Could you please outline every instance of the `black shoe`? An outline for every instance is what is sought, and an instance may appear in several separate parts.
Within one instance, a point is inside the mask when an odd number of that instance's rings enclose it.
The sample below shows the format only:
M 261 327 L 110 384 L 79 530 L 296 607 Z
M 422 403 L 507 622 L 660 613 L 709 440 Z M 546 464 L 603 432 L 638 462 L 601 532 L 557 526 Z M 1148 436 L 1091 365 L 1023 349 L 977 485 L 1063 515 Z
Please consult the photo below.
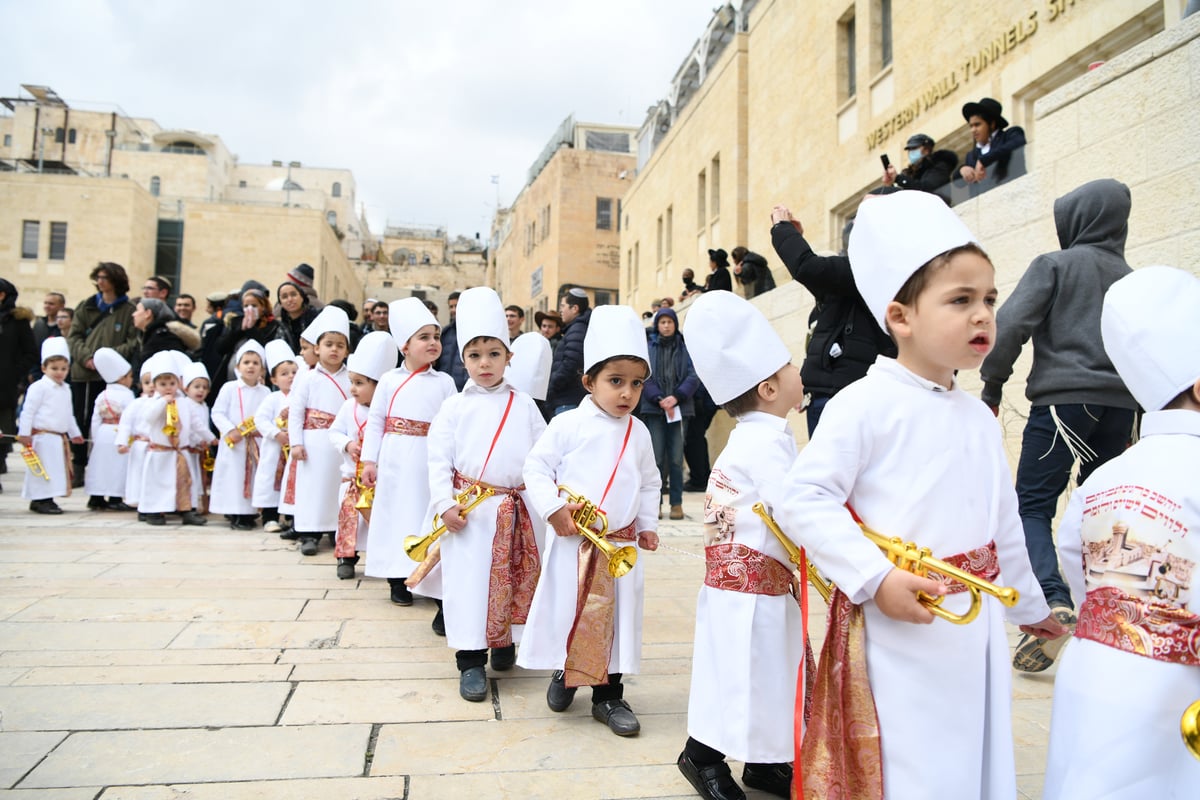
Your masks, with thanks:
M 234 517 L 230 524 L 230 528 L 236 530 L 253 530 L 255 527 L 254 516 L 240 515 Z
M 640 731 L 640 724 L 627 702 L 622 699 L 612 699 L 593 704 L 592 711 L 594 719 L 607 724 L 611 731 L 619 736 L 634 736 Z
M 62 514 L 63 510 L 51 499 L 40 500 L 32 501 L 30 505 L 30 510 L 36 513 L 50 515 L 55 515 Z
M 193 510 L 182 512 L 182 525 L 201 526 L 206 525 L 208 520 L 197 512 Z
M 313 556 L 317 555 L 319 538 L 305 537 L 300 540 L 300 551 L 303 556 Z
M 485 668 L 481 666 L 468 668 L 460 673 L 460 695 L 466 700 L 473 702 L 481 702 L 487 698 L 487 685 Z
M 341 580 L 353 579 L 355 576 L 355 567 L 358 560 L 356 556 L 355 558 L 339 558 L 336 571 L 337 578 Z
M 110 499 L 105 506 L 110 511 L 127 512 L 136 511 L 135 507 L 129 505 L 119 499 Z
M 401 606 L 411 606 L 413 603 L 413 597 L 411 592 L 405 584 L 405 579 L 389 579 L 390 589 L 390 598 L 392 603 Z
M 556 712 L 562 712 L 568 709 L 572 703 L 577 691 L 577 687 L 566 687 L 564 671 L 555 671 L 547 691 L 547 702 L 550 709 Z
M 676 762 L 680 771 L 701 797 L 711 800 L 745 800 L 746 795 L 733 779 L 728 765 L 723 761 L 702 768 L 697 766 L 683 751 Z
M 85 464 L 83 468 L 76 464 L 74 475 L 72 482 L 72 488 L 75 489 L 84 487 L 85 479 Z
M 87 509 L 91 511 L 101 511 L 107 509 L 108 505 L 103 496 L 91 496 L 88 501 L 87 505 Z
M 443 611 L 440 607 L 431 624 L 431 628 L 435 634 L 442 637 L 446 636 L 445 624 Z
M 334 531 L 327 532 L 329 543 L 331 547 L 336 547 L 336 532 Z
M 283 540 L 292 541 L 299 539 L 299 534 L 292 528 L 288 528 L 279 533 L 279 538 Z
M 793 777 L 793 766 L 787 762 L 778 764 L 747 764 L 744 768 L 742 776 L 743 783 L 748 787 L 756 789 L 784 798 L 790 798 L 790 794 Z
M 146 522 L 147 514 L 138 511 L 137 518 L 137 522 Z
M 515 664 L 516 654 L 516 649 L 515 644 L 511 644 L 506 647 L 491 649 L 490 659 L 493 670 L 501 672 L 510 670 Z
M 149 513 L 144 515 L 145 519 L 143 520 L 148 524 L 154 526 L 164 526 L 166 523 L 165 515 L 160 513 Z

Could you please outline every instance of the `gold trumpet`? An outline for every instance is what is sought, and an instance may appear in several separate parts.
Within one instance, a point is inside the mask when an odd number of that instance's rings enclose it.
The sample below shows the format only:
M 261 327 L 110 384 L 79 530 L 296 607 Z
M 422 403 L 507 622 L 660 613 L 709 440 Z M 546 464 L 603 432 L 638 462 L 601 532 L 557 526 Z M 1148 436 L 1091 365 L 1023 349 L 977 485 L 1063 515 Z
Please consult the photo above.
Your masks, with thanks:
M 178 409 L 175 400 L 169 400 L 166 406 L 166 425 L 162 428 L 163 433 L 169 437 L 178 435 L 180 430 L 180 421 Z
M 40 458 L 32 446 L 23 446 L 21 449 L 21 455 L 28 468 L 29 472 L 34 476 L 49 481 L 50 479 Z
M 637 559 L 637 549 L 631 545 L 618 547 L 607 540 L 608 523 L 606 515 L 593 503 L 584 496 L 575 494 L 567 487 L 559 485 L 558 490 L 566 493 L 567 503 L 582 503 L 581 508 L 572 513 L 571 517 L 578 532 L 604 553 L 608 560 L 607 571 L 612 578 L 624 577 L 635 566 Z M 592 526 L 599 519 L 602 528 L 597 532 Z
M 210 473 L 215 470 L 215 457 L 206 447 L 201 465 L 203 470 Z
M 1186 747 L 1196 758 L 1200 760 L 1200 699 L 1189 705 L 1185 710 L 1181 719 L 1181 733 Z
M 375 494 L 375 488 L 365 486 L 362 481 L 362 476 L 364 467 L 363 463 L 359 460 L 356 469 L 355 481 L 359 491 L 358 501 L 354 504 L 356 509 L 362 511 L 371 510 Z
M 830 602 L 834 588 L 831 582 L 823 577 L 812 562 L 806 559 L 803 552 L 782 530 L 762 502 L 752 505 L 752 511 L 760 517 L 766 526 L 776 537 L 787 551 L 789 559 L 797 568 L 806 563 L 808 580 L 820 595 L 828 606 Z
M 274 419 L 274 423 L 280 432 L 286 432 L 288 429 L 286 416 L 280 415 Z M 283 457 L 286 461 L 290 456 L 290 444 L 288 443 L 281 444 Z M 361 475 L 361 470 L 358 474 Z
M 418 562 L 423 562 L 427 558 L 430 548 L 447 530 L 439 515 L 435 514 L 433 522 L 435 526 L 431 532 L 421 537 L 413 535 L 406 537 L 404 544 L 405 551 L 409 558 Z M 455 497 L 457 503 L 463 507 L 459 513 L 463 517 L 486 499 L 494 495 L 495 491 L 493 487 L 485 487 L 475 484 L 465 489 Z
M 237 426 L 237 430 L 241 434 L 243 438 L 253 435 L 257 432 L 255 420 L 251 417 L 244 420 Z M 226 436 L 223 440 L 227 446 L 231 449 L 235 448 L 236 443 Z
M 959 615 L 940 608 L 944 596 L 932 596 L 918 592 L 918 601 L 936 616 L 955 624 L 967 624 L 977 617 L 981 609 L 981 592 L 995 596 L 1005 607 L 1014 607 L 1019 600 L 1019 593 L 1015 588 L 997 586 L 972 574 L 933 557 L 929 548 L 919 547 L 911 542 L 904 542 L 898 537 L 887 537 L 859 522 L 860 527 L 867 538 L 879 547 L 894 565 L 924 578 L 930 571 L 964 584 L 971 596 L 971 605 L 964 614 Z

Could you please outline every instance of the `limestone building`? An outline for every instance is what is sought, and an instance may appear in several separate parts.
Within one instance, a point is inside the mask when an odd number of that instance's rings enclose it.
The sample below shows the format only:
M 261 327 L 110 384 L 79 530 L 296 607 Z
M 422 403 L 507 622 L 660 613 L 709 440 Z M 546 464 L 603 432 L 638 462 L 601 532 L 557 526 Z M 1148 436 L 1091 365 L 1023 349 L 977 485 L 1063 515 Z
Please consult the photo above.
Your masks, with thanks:
M 618 301 L 619 240 L 622 198 L 635 169 L 634 144 L 635 128 L 577 122 L 569 116 L 559 128 L 529 170 L 527 182 L 509 209 L 502 211 L 494 218 L 489 259 L 495 287 L 506 304 L 516 304 L 526 309 L 527 326 L 531 326 L 534 311 L 556 309 L 563 286 L 583 286 L 597 305 Z
M 153 274 L 169 278 L 177 290 L 202 298 L 208 293 L 239 288 L 245 279 L 255 277 L 274 289 L 290 268 L 303 261 L 315 267 L 318 294 L 327 299 L 343 297 L 360 304 L 363 294 L 350 261 L 375 247 L 373 238 L 356 209 L 354 176 L 349 170 L 306 167 L 299 162 L 276 161 L 268 165 L 241 164 L 218 135 L 164 128 L 152 119 L 131 117 L 117 110 L 73 109 L 47 86 L 24 85 L 17 97 L 0 98 L 6 113 L 0 120 L 0 265 L 23 292 L 64 291 L 72 305 L 94 290 L 86 277 L 97 261 L 114 261 L 125 266 L 133 283 Z

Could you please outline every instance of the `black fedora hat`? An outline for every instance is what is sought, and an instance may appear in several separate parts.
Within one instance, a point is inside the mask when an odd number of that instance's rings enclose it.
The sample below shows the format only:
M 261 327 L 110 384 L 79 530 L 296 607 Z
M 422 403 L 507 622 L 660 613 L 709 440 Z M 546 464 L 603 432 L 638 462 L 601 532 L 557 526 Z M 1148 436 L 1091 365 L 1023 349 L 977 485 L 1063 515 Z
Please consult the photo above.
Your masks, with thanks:
M 715 262 L 719 266 L 729 267 L 729 265 L 727 252 L 723 249 L 709 249 L 708 253 L 711 261 Z
M 971 116 L 978 116 L 985 120 L 996 124 L 998 130 L 1008 126 L 1008 121 L 1002 116 L 1002 105 L 994 99 L 986 97 L 977 102 L 969 102 L 964 105 L 962 111 L 965 120 L 969 122 Z

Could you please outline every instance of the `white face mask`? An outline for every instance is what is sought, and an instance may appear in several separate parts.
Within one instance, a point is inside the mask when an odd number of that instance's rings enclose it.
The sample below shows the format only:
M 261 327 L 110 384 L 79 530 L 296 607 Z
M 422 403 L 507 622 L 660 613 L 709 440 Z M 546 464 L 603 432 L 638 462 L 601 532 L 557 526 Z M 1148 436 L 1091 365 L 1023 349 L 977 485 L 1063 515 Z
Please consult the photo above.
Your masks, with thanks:
M 918 162 L 922 157 L 922 151 L 918 148 L 916 149 L 908 150 L 907 153 L 910 164 L 914 164 Z

